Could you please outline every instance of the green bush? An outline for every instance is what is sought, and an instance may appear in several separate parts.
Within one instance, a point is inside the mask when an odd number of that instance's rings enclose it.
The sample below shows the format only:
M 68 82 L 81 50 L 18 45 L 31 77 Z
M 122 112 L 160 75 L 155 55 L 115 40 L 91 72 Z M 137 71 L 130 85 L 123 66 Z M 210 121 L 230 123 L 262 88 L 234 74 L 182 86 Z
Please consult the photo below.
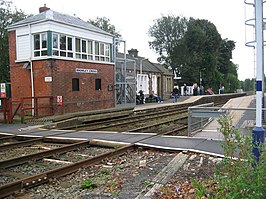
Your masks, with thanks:
M 266 198 L 266 153 L 265 151 L 261 153 L 260 161 L 256 164 L 252 151 L 252 138 L 251 134 L 247 135 L 243 135 L 240 131 L 232 126 L 232 121 L 228 117 L 224 117 L 219 119 L 219 123 L 222 125 L 220 130 L 224 136 L 224 140 L 223 144 L 225 157 L 217 166 L 214 179 L 217 182 L 216 187 L 216 194 L 215 198 L 238 198 L 262 199 Z
M 228 117 L 223 117 L 218 120 L 221 126 L 220 131 L 224 136 L 224 140 L 222 143 L 224 150 L 224 154 L 225 156 L 221 162 L 216 165 L 214 176 L 201 184 L 194 180 L 193 184 L 196 191 L 195 198 L 215 198 L 222 199 L 226 198 L 235 199 L 266 199 L 266 156 L 265 146 L 259 146 L 262 152 L 259 162 L 256 162 L 252 152 L 253 145 L 252 144 L 252 138 L 251 131 L 249 135 L 245 135 L 232 126 L 232 120 Z
M 98 187 L 98 184 L 94 181 L 90 179 L 85 180 L 81 185 L 81 188 L 84 189 L 86 189 L 93 190 L 93 189 Z

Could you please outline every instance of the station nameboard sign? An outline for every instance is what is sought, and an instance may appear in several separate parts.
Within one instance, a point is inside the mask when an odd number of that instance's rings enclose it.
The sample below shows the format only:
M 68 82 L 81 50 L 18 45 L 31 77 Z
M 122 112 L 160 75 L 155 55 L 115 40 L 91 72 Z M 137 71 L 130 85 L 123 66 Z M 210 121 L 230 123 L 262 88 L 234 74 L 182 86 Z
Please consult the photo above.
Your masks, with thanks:
M 97 70 L 95 69 L 88 69 L 76 68 L 76 72 L 79 73 L 97 73 Z

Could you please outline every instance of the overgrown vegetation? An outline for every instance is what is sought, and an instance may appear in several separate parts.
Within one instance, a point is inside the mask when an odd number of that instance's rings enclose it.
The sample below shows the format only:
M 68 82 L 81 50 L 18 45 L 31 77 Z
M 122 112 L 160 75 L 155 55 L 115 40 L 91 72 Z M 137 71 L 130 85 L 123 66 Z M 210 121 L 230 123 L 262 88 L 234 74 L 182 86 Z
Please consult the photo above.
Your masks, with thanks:
M 94 180 L 88 179 L 84 181 L 81 185 L 82 190 L 83 189 L 86 189 L 93 190 L 93 189 L 98 187 L 98 185 Z
M 202 185 L 195 181 L 193 184 L 197 191 L 196 196 L 199 198 L 203 197 L 214 198 L 229 198 L 236 199 L 240 198 L 251 199 L 261 199 L 266 198 L 266 153 L 265 151 L 261 153 L 260 161 L 257 164 L 252 153 L 252 135 L 244 135 L 237 129 L 232 126 L 232 121 L 228 117 L 224 117 L 219 119 L 219 123 L 222 125 L 220 130 L 224 136 L 223 148 L 224 147 L 225 158 L 217 165 L 216 171 L 211 183 L 205 183 Z M 205 186 L 208 184 L 210 186 Z
M 91 191 L 98 188 L 103 188 L 104 192 L 110 193 L 113 196 L 117 195 L 121 186 L 121 183 L 123 183 L 123 181 L 120 177 L 113 174 L 110 169 L 103 168 L 96 174 L 94 175 L 96 176 L 89 179 L 84 180 L 81 185 L 81 189 L 87 189 Z

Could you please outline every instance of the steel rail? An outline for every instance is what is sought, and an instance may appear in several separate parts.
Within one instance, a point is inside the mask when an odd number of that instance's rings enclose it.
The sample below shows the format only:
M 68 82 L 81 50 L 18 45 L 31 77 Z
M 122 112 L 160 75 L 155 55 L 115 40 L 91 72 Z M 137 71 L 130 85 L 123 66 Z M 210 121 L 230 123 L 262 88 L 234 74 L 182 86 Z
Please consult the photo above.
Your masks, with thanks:
M 189 117 L 187 116 L 183 116 L 169 120 L 160 122 L 156 124 L 152 124 L 145 126 L 133 129 L 130 129 L 129 132 L 135 132 L 139 131 L 153 127 L 159 126 L 165 124 L 177 121 L 184 119 L 186 119 Z
M 86 123 L 86 121 L 82 124 L 71 126 L 62 129 L 75 129 L 76 131 L 83 130 L 93 130 L 98 129 L 94 126 L 97 125 L 102 125 L 106 124 L 108 125 L 113 122 L 126 121 L 124 120 L 132 119 L 136 119 L 150 116 L 157 115 L 158 115 L 158 109 L 155 113 L 154 109 L 152 112 L 146 113 L 137 113 L 137 115 L 120 118 L 112 119 L 104 121 L 100 121 L 88 123 Z M 179 111 L 184 110 L 189 107 L 182 108 L 178 108 L 177 110 L 176 106 L 174 109 L 173 107 L 171 108 L 169 110 L 169 108 L 165 110 L 166 109 L 161 109 L 164 110 L 159 113 L 169 113 L 169 111 Z M 91 127 L 92 125 L 92 128 L 88 128 Z M 136 112 L 135 113 L 136 115 Z
M 109 158 L 114 156 L 117 155 L 125 153 L 125 152 L 134 150 L 136 146 L 135 147 L 134 143 L 120 149 L 97 156 L 92 158 L 86 159 L 76 163 L 62 167 L 58 168 L 33 176 L 7 184 L 0 186 L 0 197 L 5 197 L 10 195 L 22 189 L 26 188 L 30 188 L 34 186 L 37 186 L 46 182 L 50 179 L 52 178 L 56 178 L 72 173 L 76 171 L 82 167 L 91 165 L 92 164 L 96 163 L 108 157 Z M 157 137 L 163 135 L 167 135 L 174 132 L 182 130 L 187 128 L 185 125 L 184 127 L 180 127 L 176 129 L 157 135 L 150 136 L 141 140 L 137 140 L 139 141 L 137 142 L 152 138 L 153 137 Z M 90 141 L 86 141 L 83 143 L 88 144 L 89 142 Z
M 104 126 L 106 125 L 95 127 L 89 128 L 85 128 L 85 130 L 91 130 L 89 131 L 96 130 L 100 130 L 108 128 L 122 126 L 138 122 L 140 122 L 140 118 L 142 122 L 148 120 L 150 121 L 151 120 L 157 119 L 163 117 L 165 117 L 177 114 L 181 114 L 185 112 L 187 112 L 187 110 L 182 110 L 180 111 L 174 111 L 170 113 L 169 112 L 164 114 L 156 113 L 153 115 L 157 115 L 152 117 L 148 116 L 143 116 L 135 118 L 134 117 L 132 121 L 130 121 L 123 119 L 121 123 L 117 123 L 111 124 Z M 128 118 L 131 119 L 133 118 Z
M 12 138 L 16 136 L 14 135 L 5 135 L 1 134 L 0 137 L 1 135 L 0 140 L 1 141 L 8 139 L 12 139 Z
M 131 151 L 135 149 L 135 147 L 132 143 L 131 145 L 124 147 L 121 148 L 111 152 L 105 153 L 101 155 L 91 158 L 86 159 L 75 163 L 58 168 L 33 176 L 26 178 L 10 183 L 0 186 L 0 198 L 2 198 L 10 195 L 25 188 L 30 188 L 44 183 L 48 181 L 49 179 L 61 177 L 74 172 L 78 171 L 80 168 L 89 166 L 90 165 L 97 163 L 108 157 L 112 157 Z
M 118 155 L 134 150 L 137 146 L 133 143 L 129 145 L 111 152 L 106 153 L 95 157 L 86 159 L 75 163 L 51 170 L 43 173 L 20 180 L 0 186 L 0 198 L 8 196 L 22 189 L 27 188 L 28 188 L 39 185 L 46 182 L 50 179 L 53 178 L 57 178 L 72 173 L 76 171 L 82 167 L 86 167 L 90 165 L 94 164 L 108 157 L 112 157 Z M 153 138 L 154 137 L 158 137 L 162 135 L 167 135 L 177 131 L 183 130 L 187 128 L 187 126 L 183 126 L 167 132 L 156 135 L 152 135 L 147 138 L 143 138 L 143 139 L 136 141 L 138 142 Z M 84 141 L 85 145 L 89 143 L 89 141 Z
M 2 169 L 6 168 L 23 164 L 27 162 L 35 160 L 39 160 L 45 157 L 49 157 L 55 154 L 57 154 L 64 153 L 69 151 L 74 150 L 81 147 L 87 146 L 89 145 L 89 141 L 87 140 L 88 141 L 83 141 L 78 143 L 67 145 L 69 146 L 64 146 L 59 148 L 53 149 L 46 151 L 41 152 L 28 155 L 15 158 L 2 161 L 0 161 L 0 168 Z
M 88 131 L 99 130 L 108 128 L 113 127 L 129 124 L 140 121 L 137 119 L 141 118 L 142 121 L 145 120 L 144 117 L 147 117 L 147 120 L 159 118 L 163 116 L 173 115 L 173 114 L 186 112 L 188 107 L 187 103 L 186 105 L 177 108 L 176 105 L 166 106 L 143 110 L 139 110 L 140 114 L 138 115 L 128 117 L 124 118 L 114 119 L 106 121 L 103 121 L 95 123 L 78 125 L 79 126 L 73 126 L 73 128 L 76 128 L 75 131 L 85 130 Z M 123 123 L 119 123 L 115 124 L 116 123 L 111 124 L 109 123 L 114 122 L 118 122 L 120 121 L 124 121 Z M 154 115 L 156 115 L 156 117 L 150 118 L 148 117 Z M 224 103 L 217 102 L 217 105 L 220 105 Z M 133 120 L 133 121 L 128 121 L 129 119 L 133 119 Z M 165 113 L 165 115 L 163 114 L 160 113 Z M 95 126 L 95 125 L 99 125 L 100 126 Z M 171 112 L 173 113 L 169 113 L 169 111 Z M 136 119 L 136 121 L 135 122 L 134 119 Z M 159 111 L 162 110 L 164 111 Z
M 6 150 L 11 148 L 18 147 L 28 146 L 31 145 L 36 142 L 42 142 L 44 138 L 42 137 L 40 138 L 36 138 L 28 140 L 15 143 L 5 144 L 4 145 L 0 145 L 0 151 Z

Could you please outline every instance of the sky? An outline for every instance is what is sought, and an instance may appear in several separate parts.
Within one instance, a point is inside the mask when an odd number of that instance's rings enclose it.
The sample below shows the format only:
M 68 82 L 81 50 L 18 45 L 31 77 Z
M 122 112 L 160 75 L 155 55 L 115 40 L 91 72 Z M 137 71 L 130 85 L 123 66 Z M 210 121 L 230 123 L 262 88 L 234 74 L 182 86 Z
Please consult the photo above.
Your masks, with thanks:
M 28 14 L 38 14 L 40 6 L 45 5 L 55 11 L 70 15 L 74 15 L 85 21 L 89 19 L 96 19 L 96 17 L 106 17 L 110 19 L 110 23 L 115 26 L 126 42 L 126 49 L 129 50 L 132 48 L 139 50 L 139 56 L 147 58 L 152 62 L 156 62 L 158 56 L 154 50 L 150 49 L 148 42 L 153 40 L 148 35 L 149 28 L 154 24 L 154 20 L 160 18 L 164 15 L 171 15 L 187 17 L 192 17 L 198 19 L 207 19 L 215 25 L 222 38 L 232 40 L 236 42 L 236 47 L 233 53 L 233 57 L 232 61 L 239 66 L 238 73 L 238 78 L 242 80 L 255 77 L 255 69 L 254 52 L 253 48 L 244 46 L 246 42 L 254 40 L 252 27 L 245 26 L 245 20 L 253 17 L 253 7 L 244 5 L 244 0 L 134 0 L 132 1 L 126 0 L 41 0 L 11 0 L 14 6 Z

